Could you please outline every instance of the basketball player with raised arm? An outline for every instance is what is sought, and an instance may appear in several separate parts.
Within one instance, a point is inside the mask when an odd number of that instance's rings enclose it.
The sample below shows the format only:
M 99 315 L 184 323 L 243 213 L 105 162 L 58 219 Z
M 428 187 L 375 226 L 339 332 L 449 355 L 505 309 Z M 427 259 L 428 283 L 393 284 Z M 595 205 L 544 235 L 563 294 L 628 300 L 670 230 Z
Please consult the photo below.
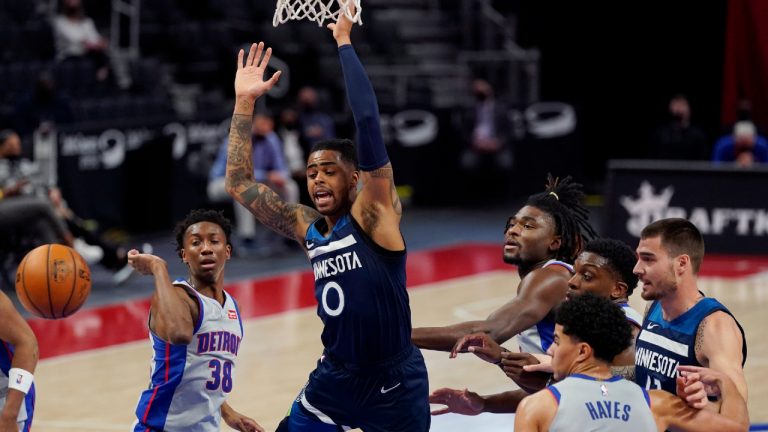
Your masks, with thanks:
M 491 314 L 485 320 L 471 321 L 443 327 L 423 327 L 413 329 L 413 341 L 419 348 L 446 351 L 451 351 L 451 357 L 455 357 L 458 352 L 466 352 L 478 333 L 486 333 L 496 342 L 500 344 L 519 334 L 520 351 L 533 354 L 545 354 L 553 340 L 554 322 L 553 310 L 565 297 L 568 290 L 568 281 L 573 273 L 572 263 L 585 243 L 596 235 L 588 220 L 588 211 L 581 202 L 583 194 L 580 184 L 572 182 L 570 176 L 560 180 L 548 175 L 548 181 L 544 192 L 530 196 L 525 206 L 520 209 L 515 216 L 509 218 L 504 231 L 505 244 L 503 252 L 504 263 L 517 265 L 520 278 L 516 296 Z M 505 369 L 512 368 L 520 370 L 529 356 L 505 351 L 502 362 Z M 529 383 L 515 380 L 521 387 L 536 390 L 545 384 L 549 376 L 545 374 L 527 374 L 533 381 Z
M 643 229 L 637 250 L 638 258 L 634 271 L 642 283 L 642 298 L 652 302 L 649 307 L 636 343 L 636 382 L 647 389 L 662 389 L 675 394 L 675 381 L 678 365 L 704 366 L 726 374 L 734 381 L 742 397 L 747 401 L 748 393 L 743 368 L 747 355 L 746 341 L 742 327 L 728 309 L 714 298 L 705 297 L 697 285 L 697 277 L 704 255 L 704 240 L 698 228 L 686 219 L 670 218 L 653 222 Z
M 329 25 L 337 44 L 349 100 L 357 129 L 357 151 L 351 140 L 336 139 L 318 142 L 312 148 L 307 160 L 307 187 L 316 209 L 286 202 L 265 185 L 254 181 L 250 140 L 251 122 L 255 101 L 276 83 L 279 72 L 264 82 L 263 74 L 272 51 L 268 48 L 262 60 L 263 44 L 253 44 L 243 64 L 244 52 L 239 53 L 235 86 L 236 102 L 230 134 L 226 178 L 228 191 L 240 203 L 250 209 L 263 224 L 300 243 L 308 255 L 314 269 L 317 312 L 324 325 L 322 335 L 323 355 L 278 431 L 333 431 L 360 428 L 366 431 L 426 432 L 430 425 L 427 372 L 421 353 L 411 342 L 411 315 L 406 285 L 406 247 L 399 227 L 402 208 L 395 189 L 393 171 L 381 136 L 377 102 L 373 89 L 350 41 L 351 23 L 343 13 L 336 23 Z
M 683 399 L 664 391 L 656 390 L 647 391 L 634 383 L 612 374 L 610 368 L 613 358 L 631 345 L 631 328 L 624 314 L 616 304 L 590 293 L 586 293 L 563 303 L 557 310 L 552 364 L 555 377 L 559 382 L 524 399 L 518 407 L 514 428 L 515 432 L 604 431 L 617 431 L 636 432 L 672 430 L 698 432 L 727 432 L 748 431 L 749 422 L 746 404 L 733 382 L 727 375 L 713 370 L 683 365 L 681 371 L 694 375 L 696 380 L 722 395 L 722 410 L 720 414 L 689 407 Z
M 27 323 L 19 313 L 5 293 L 0 292 L 0 342 L 2 346 L 0 350 L 0 403 L 0 432 L 29 431 L 32 424 L 35 399 L 35 387 L 33 383 L 33 374 L 38 361 L 38 343 L 35 335 Z
M 189 279 L 170 282 L 166 261 L 154 255 L 141 254 L 135 249 L 128 252 L 128 261 L 139 273 L 154 276 L 155 288 L 151 303 L 149 322 L 150 336 L 154 354 L 151 366 L 150 386 L 141 394 L 136 411 L 137 421 L 133 430 L 137 432 L 219 432 L 222 418 L 233 429 L 244 432 L 264 432 L 256 421 L 237 412 L 227 404 L 226 398 L 234 386 L 235 363 L 243 335 L 241 317 L 235 300 L 223 289 L 225 265 L 231 254 L 231 224 L 221 213 L 209 210 L 193 210 L 175 227 L 176 248 L 180 258 L 189 267 Z

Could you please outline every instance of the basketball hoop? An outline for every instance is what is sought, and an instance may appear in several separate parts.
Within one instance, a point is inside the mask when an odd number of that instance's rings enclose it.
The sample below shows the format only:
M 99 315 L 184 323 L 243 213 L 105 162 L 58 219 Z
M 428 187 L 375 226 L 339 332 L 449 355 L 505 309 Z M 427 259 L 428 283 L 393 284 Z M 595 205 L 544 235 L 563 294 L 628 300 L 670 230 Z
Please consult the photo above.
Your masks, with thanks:
M 279 24 L 283 24 L 290 20 L 298 20 L 307 19 L 317 22 L 319 26 L 323 26 L 324 20 L 337 21 L 340 13 L 344 13 L 348 19 L 355 23 L 362 25 L 361 14 L 361 0 L 277 0 L 276 9 L 273 19 L 273 26 L 277 27 Z M 354 15 L 350 12 L 353 5 L 355 9 Z

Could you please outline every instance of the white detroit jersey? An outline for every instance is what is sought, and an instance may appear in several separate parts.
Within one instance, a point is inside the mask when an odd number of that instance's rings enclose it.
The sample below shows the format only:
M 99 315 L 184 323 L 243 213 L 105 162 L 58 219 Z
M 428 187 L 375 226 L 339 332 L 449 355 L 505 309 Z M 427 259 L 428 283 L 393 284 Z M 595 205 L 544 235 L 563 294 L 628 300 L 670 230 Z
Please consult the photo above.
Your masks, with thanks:
M 533 326 L 521 332 L 518 336 L 518 342 L 521 352 L 525 352 L 533 354 L 546 354 L 554 339 L 554 331 L 555 323 L 553 314 L 550 312 L 547 316 Z M 541 268 L 557 265 L 564 267 L 573 275 L 573 265 L 553 259 L 546 262 Z
M 198 302 L 200 311 L 191 343 L 184 345 L 173 345 L 161 339 L 149 330 L 154 352 L 151 368 L 151 379 L 149 388 L 142 393 L 136 410 L 137 422 L 134 428 L 136 432 L 165 431 L 206 432 L 219 431 L 221 418 L 220 408 L 234 384 L 235 362 L 243 334 L 243 329 L 239 311 L 233 298 L 224 291 L 225 301 L 223 306 L 214 299 L 201 295 L 184 280 L 176 280 L 173 285 L 184 287 Z
M 552 393 L 558 404 L 557 412 L 549 428 L 549 432 L 568 431 L 595 431 L 651 432 L 657 429 L 650 405 L 650 399 L 648 393 L 636 384 L 616 376 L 606 380 L 598 380 L 590 376 L 574 374 L 546 389 Z

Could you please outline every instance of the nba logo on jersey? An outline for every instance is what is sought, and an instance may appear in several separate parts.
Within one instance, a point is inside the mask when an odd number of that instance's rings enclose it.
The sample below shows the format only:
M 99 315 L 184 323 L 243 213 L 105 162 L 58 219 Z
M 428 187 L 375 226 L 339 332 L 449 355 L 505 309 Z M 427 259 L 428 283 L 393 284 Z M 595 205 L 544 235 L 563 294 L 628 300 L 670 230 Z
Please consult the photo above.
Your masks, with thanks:
M 236 310 L 232 309 L 229 309 L 228 312 L 228 318 L 232 320 L 234 320 L 238 319 Z

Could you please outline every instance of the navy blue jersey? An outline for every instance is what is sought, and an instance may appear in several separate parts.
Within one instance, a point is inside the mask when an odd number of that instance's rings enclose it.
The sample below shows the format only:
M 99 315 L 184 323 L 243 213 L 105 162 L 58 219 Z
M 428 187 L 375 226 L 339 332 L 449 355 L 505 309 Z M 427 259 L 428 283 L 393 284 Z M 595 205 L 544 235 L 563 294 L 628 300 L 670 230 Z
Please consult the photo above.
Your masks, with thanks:
M 324 324 L 322 339 L 326 353 L 345 363 L 362 365 L 376 363 L 399 354 L 411 345 L 411 320 L 409 298 L 406 289 L 406 251 L 389 251 L 375 244 L 348 212 L 336 224 L 327 238 L 321 234 L 325 219 L 316 220 L 307 231 L 305 243 L 314 272 L 315 282 L 315 294 L 318 304 L 317 312 Z
M 704 298 L 693 307 L 680 316 L 671 321 L 663 320 L 661 304 L 657 300 L 652 304 L 648 314 L 644 321 L 636 342 L 636 382 L 641 386 L 647 389 L 662 389 L 675 395 L 676 389 L 677 365 L 684 365 L 701 366 L 696 358 L 695 347 L 696 335 L 701 321 L 711 314 L 717 311 L 723 311 L 733 316 L 726 307 L 713 298 Z M 736 321 L 742 334 L 743 352 L 742 367 L 747 355 L 746 341 L 740 324 Z

